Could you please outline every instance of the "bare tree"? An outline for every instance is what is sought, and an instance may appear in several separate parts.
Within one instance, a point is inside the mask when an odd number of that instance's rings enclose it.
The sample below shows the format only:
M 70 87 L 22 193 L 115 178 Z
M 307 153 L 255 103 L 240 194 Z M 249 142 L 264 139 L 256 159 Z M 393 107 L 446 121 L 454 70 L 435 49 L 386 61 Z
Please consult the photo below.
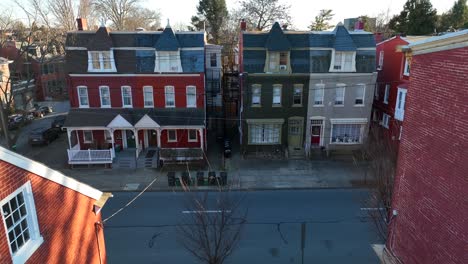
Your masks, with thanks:
M 369 169 L 368 171 L 372 185 L 370 196 L 365 202 L 367 208 L 372 208 L 372 210 L 368 210 L 368 214 L 372 219 L 380 236 L 385 240 L 387 236 L 387 228 L 390 222 L 392 214 L 391 211 L 391 206 L 398 153 L 398 148 L 396 142 L 390 138 L 380 127 L 373 127 L 370 132 L 364 147 L 363 158 L 369 162 Z
M 291 24 L 290 5 L 280 3 L 280 0 L 241 0 L 241 9 L 244 17 L 251 26 L 256 30 L 261 31 L 269 28 L 277 21 L 283 24 Z
M 189 198 L 186 212 L 181 224 L 178 227 L 178 238 L 182 245 L 198 260 L 203 263 L 210 264 L 222 264 L 231 255 L 238 245 L 246 219 L 247 210 L 242 210 L 241 199 L 233 197 L 232 193 L 226 192 L 221 190 L 211 195 L 207 193 L 197 193 L 187 192 Z
M 135 30 L 136 28 L 143 27 L 147 27 L 148 29 L 155 30 L 159 29 L 161 27 L 160 18 L 160 13 L 156 11 L 141 7 L 137 7 L 134 11 L 131 12 L 129 16 L 126 20 L 125 29 L 128 30 Z
M 112 22 L 112 27 L 117 30 L 133 30 L 138 27 L 159 27 L 160 20 L 160 16 L 159 12 L 145 8 L 140 5 L 141 0 L 94 0 L 93 4 L 95 11 L 105 18 Z
M 96 11 L 94 9 L 92 5 L 92 0 L 80 0 L 79 3 L 77 16 L 81 18 L 85 18 L 87 21 L 89 26 L 96 26 L 98 22 Z
M 376 26 L 375 31 L 383 34 L 384 39 L 391 37 L 392 34 L 394 33 L 393 30 L 391 30 L 389 26 L 389 22 L 391 18 L 390 12 L 390 8 L 387 8 L 387 10 L 381 11 L 376 17 Z
M 56 26 L 61 27 L 66 31 L 70 31 L 76 28 L 75 25 L 75 14 L 73 6 L 73 0 L 48 0 L 48 6 L 51 12 L 55 19 Z

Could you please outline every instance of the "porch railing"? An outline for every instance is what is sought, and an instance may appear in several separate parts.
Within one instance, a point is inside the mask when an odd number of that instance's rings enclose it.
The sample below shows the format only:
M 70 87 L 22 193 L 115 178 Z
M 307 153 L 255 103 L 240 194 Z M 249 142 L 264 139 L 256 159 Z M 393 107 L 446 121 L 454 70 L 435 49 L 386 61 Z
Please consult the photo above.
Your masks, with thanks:
M 71 164 L 107 164 L 112 163 L 113 157 L 114 157 L 112 149 L 104 150 L 90 150 L 92 149 L 84 150 L 73 150 L 68 149 L 67 151 L 68 155 L 68 163 Z

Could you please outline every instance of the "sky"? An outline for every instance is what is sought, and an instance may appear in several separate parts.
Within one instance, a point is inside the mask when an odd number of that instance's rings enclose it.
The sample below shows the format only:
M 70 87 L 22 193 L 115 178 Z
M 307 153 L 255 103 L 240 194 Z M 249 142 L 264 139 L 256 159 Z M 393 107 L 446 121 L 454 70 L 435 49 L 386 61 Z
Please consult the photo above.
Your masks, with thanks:
M 336 24 L 346 18 L 357 17 L 361 15 L 366 15 L 373 17 L 380 13 L 389 9 L 391 15 L 397 14 L 401 11 L 406 0 L 324 0 L 320 1 L 316 0 L 280 0 L 280 1 L 291 5 L 291 13 L 294 28 L 300 30 L 306 30 L 311 22 L 321 9 L 332 9 L 335 15 L 332 24 Z M 151 9 L 157 10 L 161 13 L 162 25 L 165 26 L 169 18 L 171 25 L 182 24 L 189 25 L 191 16 L 196 15 L 196 7 L 199 1 L 197 0 L 171 0 L 167 1 L 159 0 L 142 0 L 144 6 Z M 439 14 L 447 11 L 452 7 L 455 0 L 431 0 L 433 7 L 436 8 Z M 13 0 L 0 0 L 0 9 L 12 9 L 16 17 L 24 17 L 22 11 L 14 4 Z M 239 0 L 225 0 L 229 10 L 239 7 Z

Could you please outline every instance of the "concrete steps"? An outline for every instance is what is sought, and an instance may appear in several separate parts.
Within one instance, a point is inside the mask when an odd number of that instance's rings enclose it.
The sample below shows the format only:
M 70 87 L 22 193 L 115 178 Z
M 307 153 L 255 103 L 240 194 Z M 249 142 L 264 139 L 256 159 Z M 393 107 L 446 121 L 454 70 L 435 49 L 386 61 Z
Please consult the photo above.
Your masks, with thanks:
M 158 151 L 156 150 L 146 150 L 141 152 L 138 159 L 136 164 L 137 168 L 157 168 L 158 166 Z M 154 151 L 155 152 L 151 152 L 148 156 L 148 154 L 150 151 Z

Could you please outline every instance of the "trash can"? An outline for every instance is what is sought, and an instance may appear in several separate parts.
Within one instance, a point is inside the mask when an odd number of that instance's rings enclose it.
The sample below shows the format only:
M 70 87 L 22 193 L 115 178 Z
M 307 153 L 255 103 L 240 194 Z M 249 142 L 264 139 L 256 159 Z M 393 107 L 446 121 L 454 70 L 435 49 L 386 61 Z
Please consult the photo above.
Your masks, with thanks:
M 215 171 L 211 171 L 209 172 L 208 173 L 208 181 L 209 185 L 216 185 L 216 173 Z
M 171 186 L 175 186 L 175 173 L 174 171 L 170 171 L 167 173 L 168 181 L 168 185 Z
M 220 173 L 220 183 L 223 187 L 224 186 L 227 184 L 227 172 L 223 171 L 221 172 Z
M 183 184 L 188 186 L 189 184 L 190 186 L 190 181 L 189 172 L 185 171 L 183 172 L 182 173 L 181 179 Z
M 198 171 L 197 174 L 197 185 L 199 186 L 203 186 L 205 182 L 204 176 L 204 172 L 202 171 Z

